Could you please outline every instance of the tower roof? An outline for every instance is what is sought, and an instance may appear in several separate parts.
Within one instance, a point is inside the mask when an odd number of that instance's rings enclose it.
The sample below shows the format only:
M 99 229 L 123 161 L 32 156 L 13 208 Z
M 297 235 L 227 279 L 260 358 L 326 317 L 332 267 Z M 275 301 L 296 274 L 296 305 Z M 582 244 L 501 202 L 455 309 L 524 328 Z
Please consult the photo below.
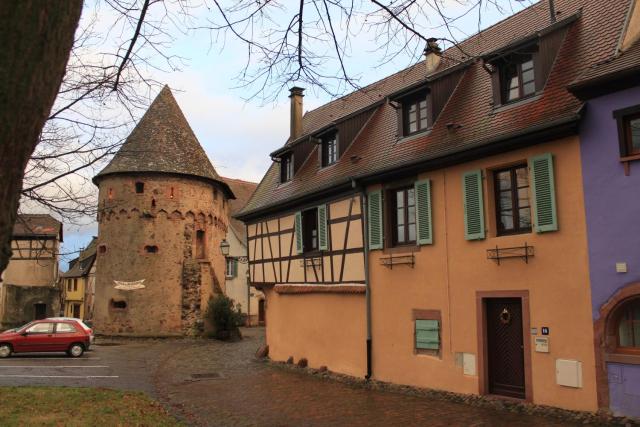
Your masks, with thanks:
M 97 184 L 102 177 L 113 174 L 140 173 L 167 173 L 193 176 L 215 182 L 223 188 L 229 198 L 234 198 L 233 194 L 229 187 L 218 175 L 191 128 L 175 99 L 168 85 L 165 85 L 119 150 L 107 166 L 94 177 L 93 181 Z

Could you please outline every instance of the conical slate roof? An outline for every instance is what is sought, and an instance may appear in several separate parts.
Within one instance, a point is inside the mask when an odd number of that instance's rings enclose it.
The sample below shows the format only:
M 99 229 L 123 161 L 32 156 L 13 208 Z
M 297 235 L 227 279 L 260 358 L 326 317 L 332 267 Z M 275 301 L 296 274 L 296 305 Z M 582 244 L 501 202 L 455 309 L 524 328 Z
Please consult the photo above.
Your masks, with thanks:
M 234 198 L 232 193 L 228 186 L 217 173 L 189 125 L 183 113 L 177 103 L 168 85 L 165 85 L 127 139 L 108 165 L 94 177 L 93 181 L 97 184 L 102 177 L 112 174 L 141 173 L 147 172 L 189 175 L 213 181 L 219 184 L 230 198 Z

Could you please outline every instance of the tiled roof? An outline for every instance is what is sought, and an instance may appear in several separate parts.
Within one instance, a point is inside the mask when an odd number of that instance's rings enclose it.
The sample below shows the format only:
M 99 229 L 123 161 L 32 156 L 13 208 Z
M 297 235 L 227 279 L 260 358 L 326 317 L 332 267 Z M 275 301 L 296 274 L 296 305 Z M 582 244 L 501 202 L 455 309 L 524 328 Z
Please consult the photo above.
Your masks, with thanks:
M 51 216 L 47 214 L 19 214 L 13 228 L 13 237 L 30 237 L 41 236 L 52 237 L 54 238 L 60 236 L 60 240 L 62 240 L 62 223 Z
M 363 177 L 423 160 L 430 160 L 489 144 L 499 138 L 504 138 L 562 121 L 575 120 L 583 104 L 565 88 L 590 66 L 610 56 L 615 50 L 630 0 L 609 1 L 593 0 L 555 0 L 559 21 L 581 12 L 580 18 L 571 24 L 559 50 L 542 94 L 517 105 L 494 109 L 491 78 L 478 59 L 469 66 L 429 133 L 423 136 L 396 142 L 397 117 L 395 110 L 386 103 L 381 104 L 364 130 L 334 166 L 321 170 L 316 161 L 306 161 L 290 183 L 279 185 L 278 163 L 272 164 L 250 201 L 239 215 L 243 217 L 303 196 L 343 184 L 351 178 Z M 498 23 L 461 43 L 460 48 L 452 47 L 444 51 L 445 58 L 468 59 L 462 53 L 481 57 L 550 28 L 548 1 L 542 1 Z M 424 64 L 420 63 L 354 93 L 305 114 L 303 126 L 306 135 L 338 119 L 374 103 L 387 95 L 426 79 Z M 436 73 L 457 62 L 451 59 L 442 63 Z M 447 123 L 461 125 L 457 130 L 448 130 Z M 315 147 L 309 158 L 318 158 Z M 360 157 L 354 164 L 350 159 Z
M 245 181 L 237 179 L 223 177 L 222 179 L 228 184 L 236 197 L 235 199 L 229 201 L 230 212 L 231 218 L 230 223 L 239 239 L 246 243 L 246 229 L 244 223 L 233 217 L 236 214 L 243 208 L 251 197 L 259 183 Z
M 80 252 L 79 257 L 70 262 L 71 268 L 66 272 L 61 276 L 67 278 L 72 277 L 81 277 L 87 275 L 91 269 L 91 268 L 96 257 L 97 243 L 97 238 L 94 236 L 88 246 Z
M 177 103 L 168 85 L 165 85 L 127 139 L 108 165 L 93 178 L 96 184 L 102 176 L 117 173 L 137 173 L 152 172 L 171 173 L 194 176 L 218 182 L 225 190 L 229 189 L 216 172 Z
M 625 51 L 612 55 L 588 68 L 571 84 L 572 88 L 584 87 L 594 85 L 604 80 L 615 78 L 621 74 L 632 73 L 637 73 L 637 76 L 640 76 L 640 41 L 638 41 Z

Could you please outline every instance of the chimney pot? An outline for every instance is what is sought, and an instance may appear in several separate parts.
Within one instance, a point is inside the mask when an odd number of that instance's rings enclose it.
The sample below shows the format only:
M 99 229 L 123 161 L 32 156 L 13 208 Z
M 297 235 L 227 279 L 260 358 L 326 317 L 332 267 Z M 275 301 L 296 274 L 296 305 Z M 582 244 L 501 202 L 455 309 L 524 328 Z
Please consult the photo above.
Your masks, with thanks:
M 438 44 L 436 38 L 429 38 L 427 41 L 427 45 L 424 50 L 426 69 L 428 75 L 437 69 L 440 63 L 441 57 L 441 49 Z
M 289 95 L 291 107 L 290 114 L 290 139 L 294 140 L 302 135 L 302 124 L 303 104 L 304 88 L 296 87 L 292 87 L 290 90 L 290 95 Z

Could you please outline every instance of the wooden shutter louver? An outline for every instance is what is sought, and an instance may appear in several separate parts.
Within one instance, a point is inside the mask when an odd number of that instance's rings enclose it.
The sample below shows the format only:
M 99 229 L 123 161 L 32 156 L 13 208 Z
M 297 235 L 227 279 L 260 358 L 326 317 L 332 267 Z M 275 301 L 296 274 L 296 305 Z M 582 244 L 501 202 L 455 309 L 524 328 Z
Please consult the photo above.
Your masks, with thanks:
M 237 277 L 238 277 L 238 260 L 239 259 L 235 258 L 233 260 L 233 271 L 232 273 L 234 278 Z
M 539 233 L 559 230 L 558 226 L 556 210 L 555 189 L 553 166 L 553 158 L 550 153 L 546 153 L 529 159 L 534 210 L 535 214 L 535 230 Z
M 301 212 L 296 212 L 295 217 L 295 230 L 296 252 L 300 255 L 303 251 L 303 245 L 302 222 L 302 216 Z
M 318 229 L 318 242 L 319 250 L 328 250 L 328 243 L 327 210 L 326 205 L 321 205 L 317 207 Z
M 420 245 L 433 244 L 432 227 L 432 213 L 430 180 L 426 179 L 415 183 L 416 204 L 417 212 L 416 216 L 417 224 L 417 243 Z
M 477 240 L 485 238 L 484 211 L 482 184 L 482 174 L 481 170 L 468 172 L 463 175 L 463 203 L 464 207 L 465 237 L 466 240 Z
M 371 250 L 383 248 L 383 233 L 382 210 L 382 191 L 378 190 L 368 194 L 368 243 Z
M 438 320 L 415 320 L 415 348 L 420 349 L 439 350 L 440 346 L 440 333 L 439 335 L 440 326 Z

